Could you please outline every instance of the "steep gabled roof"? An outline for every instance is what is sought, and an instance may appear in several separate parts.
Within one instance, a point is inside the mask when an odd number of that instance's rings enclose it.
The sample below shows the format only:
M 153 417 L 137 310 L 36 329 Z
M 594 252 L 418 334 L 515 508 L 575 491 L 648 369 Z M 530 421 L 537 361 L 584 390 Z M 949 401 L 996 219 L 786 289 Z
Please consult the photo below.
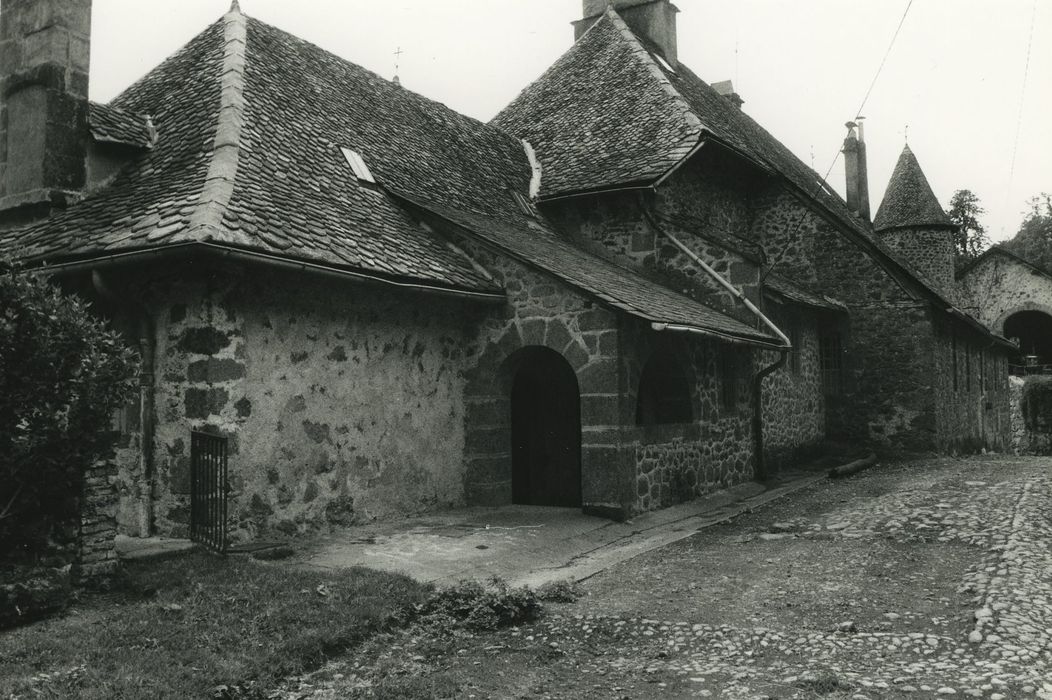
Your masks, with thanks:
M 907 144 L 900 155 L 873 223 L 875 230 L 880 231 L 896 228 L 941 226 L 952 227 L 954 225 L 937 200 L 915 156 Z
M 202 242 L 447 287 L 470 290 L 496 290 L 492 282 L 475 270 L 470 260 L 427 231 L 381 188 L 358 182 L 340 147 L 358 150 L 382 183 L 435 192 L 458 205 L 516 212 L 509 188 L 527 192 L 532 168 L 519 140 L 403 89 L 299 39 L 241 14 L 236 8 L 118 97 L 108 113 L 151 114 L 158 133 L 156 145 L 130 162 L 109 185 L 43 221 L 20 230 L 0 233 L 0 249 L 12 250 L 27 263 L 64 261 Z
M 540 194 L 542 198 L 627 183 L 653 181 L 676 165 L 696 146 L 702 126 L 664 78 L 647 51 L 614 11 L 610 9 L 554 64 L 490 122 L 532 143 L 544 167 Z
M 1002 245 L 998 244 L 991 247 L 962 267 L 957 273 L 957 278 L 962 279 L 980 266 L 984 262 L 995 257 L 1002 257 L 1012 262 L 1025 266 L 1035 273 L 1052 280 L 1052 272 L 1023 258 Z
M 635 35 L 615 10 L 609 8 L 556 63 L 493 119 L 493 123 L 531 142 L 544 168 L 541 199 L 630 185 L 651 186 L 695 152 L 698 145 L 712 139 L 766 171 L 777 174 L 788 188 L 836 225 L 876 259 L 901 284 L 907 284 L 948 310 L 954 306 L 923 273 L 875 238 L 872 227 L 857 216 L 819 174 L 799 160 L 786 146 L 680 62 L 674 68 L 657 55 L 656 49 Z M 955 310 L 955 315 L 974 325 L 967 315 Z
M 558 278 L 614 308 L 656 323 L 680 325 L 728 339 L 777 348 L 778 339 L 573 246 L 552 230 L 538 211 L 524 211 L 534 173 L 526 145 L 499 129 L 466 117 L 273 27 L 243 16 L 235 5 L 230 12 L 107 106 L 92 105 L 93 129 L 118 142 L 135 142 L 139 114 L 151 114 L 158 132 L 154 147 L 135 158 L 108 186 L 46 220 L 23 229 L 0 234 L 0 249 L 18 249 L 17 256 L 28 263 L 91 261 L 103 256 L 185 252 L 195 245 L 203 251 L 233 250 L 271 260 L 296 261 L 363 273 L 374 279 L 424 281 L 428 286 L 489 293 L 499 291 L 490 276 L 440 234 L 420 224 L 420 213 L 431 214 Z M 344 149 L 352 150 L 366 163 L 376 182 L 361 182 L 345 158 Z

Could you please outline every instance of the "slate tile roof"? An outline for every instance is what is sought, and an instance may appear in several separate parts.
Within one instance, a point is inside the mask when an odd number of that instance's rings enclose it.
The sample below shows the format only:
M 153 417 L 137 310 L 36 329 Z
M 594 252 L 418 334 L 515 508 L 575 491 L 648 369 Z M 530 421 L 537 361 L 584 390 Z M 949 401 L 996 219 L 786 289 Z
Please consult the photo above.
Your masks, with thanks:
M 148 117 L 128 112 L 114 106 L 91 102 L 89 106 L 89 124 L 92 136 L 95 141 L 145 148 L 151 147 L 154 135 L 152 125 Z
M 880 231 L 894 228 L 936 226 L 954 226 L 952 221 L 942 208 L 934 194 L 915 156 L 907 144 L 897 161 L 883 199 L 879 207 L 873 223 L 875 230 Z
M 478 273 L 467 258 L 424 230 L 380 188 L 358 184 L 339 147 L 357 148 L 379 179 L 410 189 L 435 192 L 462 206 L 515 210 L 508 187 L 529 191 L 530 166 L 520 141 L 403 89 L 299 39 L 236 12 L 221 19 L 103 109 L 92 112 L 111 129 L 124 114 L 151 114 L 159 135 L 155 147 L 134 159 L 108 186 L 46 220 L 21 230 L 0 233 L 0 250 L 14 250 L 22 260 L 54 262 L 197 241 L 211 241 L 250 250 L 461 289 L 494 291 L 493 283 Z M 224 145 L 233 146 L 235 167 L 222 163 Z M 226 189 L 216 189 L 216 180 L 225 180 Z
M 521 223 L 493 219 L 483 215 L 450 208 L 431 201 L 407 198 L 409 202 L 452 223 L 500 249 L 514 258 L 541 268 L 574 287 L 617 309 L 651 322 L 688 326 L 720 337 L 742 340 L 755 344 L 780 347 L 779 339 L 765 331 L 759 330 L 661 285 L 648 280 L 636 272 L 582 250 L 538 222 L 524 228 Z
M 559 60 L 494 118 L 493 123 L 531 142 L 545 170 L 541 198 L 632 184 L 651 184 L 685 157 L 703 140 L 713 138 L 762 168 L 780 175 L 803 196 L 818 205 L 869 248 L 916 281 L 925 292 L 949 307 L 953 305 L 923 273 L 894 253 L 876 238 L 870 225 L 859 218 L 817 172 L 807 166 L 770 133 L 681 63 L 673 69 L 656 57 L 656 51 L 632 32 L 614 9 L 609 9 Z
M 41 223 L 0 236 L 0 249 L 17 247 L 22 259 L 57 261 L 199 241 L 463 289 L 495 291 L 494 283 L 438 234 L 422 227 L 405 201 L 428 203 L 423 208 L 619 309 L 651 321 L 684 325 L 728 338 L 777 346 L 777 339 L 618 266 L 580 250 L 549 228 L 540 214 L 523 212 L 512 191 L 528 196 L 533 171 L 523 143 L 498 128 L 468 118 L 273 27 L 242 15 L 236 8 L 107 106 L 92 105 L 92 125 L 97 137 L 124 143 L 141 143 L 141 114 L 151 114 L 158 133 L 154 147 L 136 157 L 110 185 Z M 359 183 L 340 148 L 356 150 L 371 170 L 378 184 Z M 683 156 L 673 146 L 672 155 L 653 165 L 656 173 Z
M 591 190 L 611 185 L 655 180 L 675 165 L 697 144 L 702 127 L 682 99 L 678 99 L 646 50 L 628 29 L 611 10 L 599 21 L 554 64 L 493 119 L 492 123 L 530 142 L 542 162 L 544 174 L 541 183 L 541 197 Z
M 128 113 L 150 113 L 160 134 L 157 147 L 142 152 L 125 167 L 107 187 L 89 195 L 80 202 L 33 226 L 0 233 L 0 252 L 9 252 L 28 262 L 83 257 L 146 246 L 185 228 L 201 193 L 215 131 L 220 98 L 219 68 L 223 60 L 222 25 L 219 21 L 190 41 L 186 46 L 118 97 L 111 106 Z

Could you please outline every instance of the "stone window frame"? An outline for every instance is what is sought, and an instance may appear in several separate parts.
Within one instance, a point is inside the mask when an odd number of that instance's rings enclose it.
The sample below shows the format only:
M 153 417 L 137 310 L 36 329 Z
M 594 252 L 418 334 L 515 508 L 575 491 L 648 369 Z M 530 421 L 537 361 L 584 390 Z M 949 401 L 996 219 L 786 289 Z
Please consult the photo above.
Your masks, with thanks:
M 645 429 L 670 425 L 687 425 L 695 423 L 694 381 L 684 362 L 669 349 L 661 349 L 652 354 L 640 371 L 636 394 L 636 425 Z

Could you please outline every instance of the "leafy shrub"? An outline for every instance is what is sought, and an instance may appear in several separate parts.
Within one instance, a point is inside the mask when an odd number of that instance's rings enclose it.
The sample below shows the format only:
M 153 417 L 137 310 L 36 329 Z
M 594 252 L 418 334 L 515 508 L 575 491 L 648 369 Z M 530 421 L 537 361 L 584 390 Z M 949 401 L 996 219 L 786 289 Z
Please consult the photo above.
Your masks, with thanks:
M 134 389 L 136 362 L 134 353 L 123 346 L 119 336 L 89 314 L 87 303 L 66 295 L 40 277 L 22 273 L 0 263 L 0 559 L 34 559 L 47 552 L 50 540 L 73 540 L 84 471 L 111 446 L 112 435 L 108 429 L 113 411 L 126 402 Z
M 542 606 L 536 594 L 526 587 L 512 589 L 501 579 L 494 577 L 484 584 L 474 581 L 462 581 L 452 586 L 436 591 L 423 603 L 413 607 L 412 616 L 436 622 L 445 627 L 462 627 L 473 630 L 492 630 L 533 621 L 541 614 Z
M 536 592 L 539 599 L 544 602 L 565 603 L 570 603 L 575 602 L 582 597 L 582 592 L 577 583 L 570 579 L 555 581 L 546 583 L 537 588 Z
M 1052 432 L 1052 376 L 1031 375 L 1026 377 L 1022 390 L 1021 407 L 1026 427 L 1030 432 Z

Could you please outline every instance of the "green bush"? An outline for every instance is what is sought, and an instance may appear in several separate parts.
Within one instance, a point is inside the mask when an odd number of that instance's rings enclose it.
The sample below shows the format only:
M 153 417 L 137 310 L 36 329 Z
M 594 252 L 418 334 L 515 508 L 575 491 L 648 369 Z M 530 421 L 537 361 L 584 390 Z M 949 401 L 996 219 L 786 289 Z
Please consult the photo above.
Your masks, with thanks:
M 536 594 L 527 587 L 511 588 L 501 579 L 494 577 L 484 584 L 475 581 L 465 580 L 447 588 L 436 591 L 424 603 L 414 606 L 411 617 L 433 622 L 444 628 L 461 627 L 473 630 L 492 630 L 533 621 L 542 613 L 542 606 Z
M 47 553 L 50 542 L 70 542 L 76 535 L 75 525 L 85 470 L 111 447 L 113 436 L 109 429 L 113 412 L 127 401 L 134 391 L 137 362 L 134 352 L 125 348 L 119 336 L 89 314 L 88 304 L 64 294 L 39 276 L 20 272 L 0 263 L 0 560 L 35 560 Z
M 1026 377 L 1022 392 L 1021 408 L 1027 430 L 1031 432 L 1052 432 L 1052 376 L 1031 375 Z

